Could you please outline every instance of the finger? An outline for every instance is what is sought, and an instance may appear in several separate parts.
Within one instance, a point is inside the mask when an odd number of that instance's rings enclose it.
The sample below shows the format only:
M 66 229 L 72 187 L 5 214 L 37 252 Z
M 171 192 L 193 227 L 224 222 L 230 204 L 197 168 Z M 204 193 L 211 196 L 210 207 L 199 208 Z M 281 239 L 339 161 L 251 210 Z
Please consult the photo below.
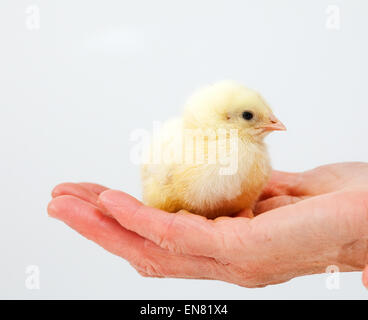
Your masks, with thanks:
M 296 186 L 300 183 L 302 177 L 300 173 L 292 173 L 273 170 L 272 174 L 268 183 L 264 189 L 259 199 L 261 201 L 273 197 L 283 195 L 294 195 Z
M 235 217 L 254 218 L 252 217 L 254 217 L 254 213 L 253 213 L 252 209 L 246 208 L 248 209 L 244 209 L 236 214 Z
M 368 289 L 368 264 L 367 264 L 364 269 L 363 271 L 362 278 L 363 285 Z
M 299 196 L 301 197 L 294 196 L 284 195 L 282 196 L 278 196 L 261 201 L 257 203 L 256 204 L 254 211 L 255 215 L 257 215 L 277 208 L 291 204 L 293 204 L 305 199 L 309 197 Z
M 109 189 L 109 188 L 106 187 L 98 184 L 90 183 L 86 182 L 82 182 L 78 184 L 89 190 L 97 194 L 98 195 L 103 192 Z
M 62 195 L 71 195 L 91 203 L 92 204 L 97 206 L 98 195 L 87 188 L 79 184 L 75 183 L 63 183 L 58 185 L 53 189 L 52 193 L 52 197 L 58 197 Z
M 201 255 L 211 257 L 216 257 L 222 251 L 218 244 L 222 242 L 221 233 L 217 230 L 215 222 L 194 214 L 169 213 L 153 208 L 147 207 L 134 198 L 122 192 L 113 190 L 108 190 L 99 195 L 99 203 L 124 227 L 152 241 L 163 248 L 176 252 L 193 255 Z
M 213 259 L 202 257 L 186 256 L 173 253 L 163 249 L 148 240 L 141 237 L 137 234 L 125 229 L 115 220 L 103 214 L 98 208 L 87 202 L 69 195 L 57 197 L 50 202 L 48 209 L 50 216 L 62 220 L 72 228 L 87 238 L 95 242 L 110 252 L 119 256 L 127 260 L 142 274 L 147 276 L 197 278 L 215 278 L 222 275 L 217 275 L 219 267 Z

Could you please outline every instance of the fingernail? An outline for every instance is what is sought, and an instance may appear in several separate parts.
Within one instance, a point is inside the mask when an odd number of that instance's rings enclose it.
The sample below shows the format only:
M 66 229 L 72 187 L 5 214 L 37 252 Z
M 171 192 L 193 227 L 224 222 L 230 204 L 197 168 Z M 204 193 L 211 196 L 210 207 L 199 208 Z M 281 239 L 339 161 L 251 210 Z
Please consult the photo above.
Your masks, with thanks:
M 101 197 L 98 197 L 96 202 L 101 212 L 105 215 L 109 217 L 113 217 L 111 213 L 109 213 L 109 212 L 106 208 L 103 202 L 100 198 Z
M 58 210 L 56 204 L 55 206 L 55 201 L 52 200 L 48 205 L 47 208 L 48 217 L 49 216 L 53 218 L 55 218 L 57 214 Z

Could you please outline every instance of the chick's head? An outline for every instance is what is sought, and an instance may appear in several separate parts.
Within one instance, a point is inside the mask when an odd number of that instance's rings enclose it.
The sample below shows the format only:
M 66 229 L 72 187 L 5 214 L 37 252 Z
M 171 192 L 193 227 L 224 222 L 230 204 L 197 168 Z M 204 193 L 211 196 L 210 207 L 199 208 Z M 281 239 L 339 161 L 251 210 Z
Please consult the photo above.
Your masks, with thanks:
M 259 93 L 233 81 L 224 81 L 202 88 L 189 99 L 185 108 L 184 115 L 184 122 L 187 127 L 191 128 L 216 129 L 221 128 L 238 130 L 239 135 L 249 138 L 262 140 L 269 132 L 277 130 L 286 130 L 285 126 L 276 118 L 271 109 Z

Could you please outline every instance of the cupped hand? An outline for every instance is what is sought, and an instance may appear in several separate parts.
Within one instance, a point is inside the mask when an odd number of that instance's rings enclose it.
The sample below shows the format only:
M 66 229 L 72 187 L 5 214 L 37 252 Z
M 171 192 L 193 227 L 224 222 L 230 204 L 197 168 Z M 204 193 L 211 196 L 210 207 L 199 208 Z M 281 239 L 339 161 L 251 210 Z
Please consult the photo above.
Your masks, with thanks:
M 173 214 L 145 206 L 139 201 L 125 193 L 89 183 L 66 183 L 58 185 L 53 191 L 53 198 L 48 207 L 49 216 L 58 218 L 83 235 L 113 253 L 127 260 L 142 276 L 212 279 L 221 280 L 247 287 L 258 287 L 284 282 L 298 276 L 325 272 L 326 268 L 332 265 L 337 266 L 340 271 L 363 271 L 363 283 L 368 288 L 368 248 L 368 163 L 344 163 L 325 166 L 301 173 L 274 172 L 271 179 L 255 209 L 256 217 L 250 219 L 245 211 L 234 217 L 222 217 L 212 220 L 183 211 Z

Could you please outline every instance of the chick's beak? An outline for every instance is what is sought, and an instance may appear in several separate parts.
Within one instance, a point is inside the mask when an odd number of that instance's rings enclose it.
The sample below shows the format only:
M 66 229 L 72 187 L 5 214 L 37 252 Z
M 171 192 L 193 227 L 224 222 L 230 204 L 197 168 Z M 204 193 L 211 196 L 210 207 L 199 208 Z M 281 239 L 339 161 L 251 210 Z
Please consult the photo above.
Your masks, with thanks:
M 286 129 L 286 128 L 283 123 L 279 120 L 272 114 L 271 114 L 269 118 L 269 122 L 266 123 L 259 128 L 263 128 L 263 132 L 272 131 L 285 131 Z

